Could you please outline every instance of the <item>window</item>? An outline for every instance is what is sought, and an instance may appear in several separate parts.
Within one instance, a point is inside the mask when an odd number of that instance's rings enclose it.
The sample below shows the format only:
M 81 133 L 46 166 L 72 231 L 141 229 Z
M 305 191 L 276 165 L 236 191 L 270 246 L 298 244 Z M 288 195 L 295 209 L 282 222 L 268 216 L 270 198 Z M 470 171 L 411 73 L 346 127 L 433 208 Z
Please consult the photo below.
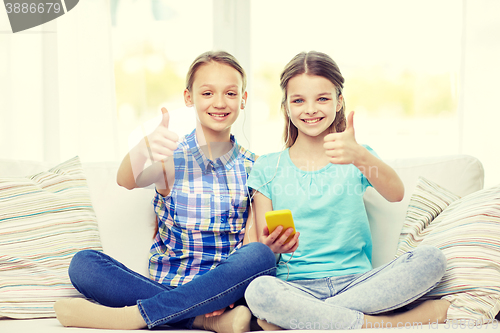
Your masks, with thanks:
M 190 111 L 184 109 L 183 92 L 185 88 L 185 76 L 191 63 L 197 55 L 212 49 L 213 42 L 212 25 L 212 1 L 137 1 L 112 1 L 112 36 L 120 148 L 121 156 L 125 155 L 137 138 L 152 130 L 159 120 L 161 106 L 167 107 L 174 115 L 170 125 L 179 135 L 195 128 L 194 113 L 191 118 L 184 116 L 177 120 L 175 110 L 186 113 Z M 139 133 L 136 132 L 139 126 L 143 126 Z M 194 6 L 198 10 L 191 10 Z
M 164 106 L 182 116 L 171 128 L 182 135 L 194 127 L 194 116 L 186 119 L 182 94 L 186 72 L 194 57 L 209 49 L 223 49 L 235 54 L 249 74 L 249 98 L 247 109 L 232 128 L 239 142 L 260 155 L 282 149 L 282 119 L 280 108 L 279 74 L 287 62 L 300 51 L 317 50 L 330 54 L 339 65 L 346 80 L 344 94 L 348 110 L 356 110 L 355 123 L 357 141 L 373 147 L 383 159 L 462 153 L 480 158 L 486 170 L 486 186 L 498 184 L 500 160 L 495 144 L 499 141 L 500 104 L 496 92 L 500 90 L 500 46 L 500 2 L 496 0 L 411 0 L 407 1 L 389 0 L 272 0 L 188 0 L 184 1 L 158 0 L 87 0 L 78 4 L 69 14 L 24 32 L 11 34 L 6 12 L 0 10 L 0 148 L 3 158 L 42 160 L 56 162 L 78 154 L 85 161 L 119 160 L 130 149 L 129 134 L 140 125 L 160 115 L 160 107 Z
M 433 1 L 399 1 L 395 0 L 367 1 L 342 1 L 320 0 L 306 2 L 298 0 L 277 1 L 251 0 L 253 94 L 250 98 L 253 102 L 251 135 L 252 149 L 260 154 L 282 149 L 282 129 L 282 116 L 280 110 L 281 92 L 279 88 L 279 74 L 288 61 L 298 52 L 313 50 L 328 53 L 337 63 L 346 81 L 344 90 L 347 112 L 356 111 L 354 122 L 358 142 L 370 144 L 383 158 L 442 155 L 444 151 L 458 154 L 458 141 L 457 110 L 462 28 L 462 3 L 453 0 Z M 265 139 L 258 133 L 266 133 Z

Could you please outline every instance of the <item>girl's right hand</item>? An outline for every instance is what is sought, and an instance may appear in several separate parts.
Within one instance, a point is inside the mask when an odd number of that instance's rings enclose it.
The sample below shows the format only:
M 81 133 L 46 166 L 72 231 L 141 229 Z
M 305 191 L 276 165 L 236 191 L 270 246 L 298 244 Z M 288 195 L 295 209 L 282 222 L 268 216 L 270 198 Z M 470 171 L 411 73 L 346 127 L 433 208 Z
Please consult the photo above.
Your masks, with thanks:
M 129 189 L 148 186 L 159 181 L 164 184 L 163 189 L 167 190 L 167 179 L 173 180 L 174 170 L 173 161 L 169 161 L 169 164 L 165 163 L 168 156 L 173 156 L 173 152 L 177 147 L 179 138 L 177 134 L 168 129 L 169 121 L 169 115 L 166 108 L 162 108 L 162 118 L 161 122 L 153 132 L 141 139 L 137 145 L 133 147 L 123 160 L 117 174 L 117 182 L 119 185 Z M 146 167 L 148 159 L 152 164 Z M 156 162 L 162 161 L 161 165 Z
M 160 161 L 164 160 L 168 157 L 173 155 L 174 150 L 177 148 L 178 144 L 179 136 L 173 132 L 168 129 L 169 121 L 169 115 L 167 109 L 163 107 L 161 110 L 162 112 L 162 120 L 158 127 L 154 131 L 148 135 L 143 139 L 145 143 L 146 149 L 143 153 L 146 157 L 152 160 L 151 162 Z
M 299 244 L 298 240 L 300 233 L 296 232 L 292 239 L 286 243 L 285 242 L 294 230 L 292 228 L 288 228 L 280 238 L 279 236 L 284 227 L 279 226 L 269 235 L 269 230 L 267 226 L 264 226 L 263 233 L 260 237 L 259 241 L 264 244 L 268 246 L 274 253 L 289 253 L 293 252 L 298 248 Z

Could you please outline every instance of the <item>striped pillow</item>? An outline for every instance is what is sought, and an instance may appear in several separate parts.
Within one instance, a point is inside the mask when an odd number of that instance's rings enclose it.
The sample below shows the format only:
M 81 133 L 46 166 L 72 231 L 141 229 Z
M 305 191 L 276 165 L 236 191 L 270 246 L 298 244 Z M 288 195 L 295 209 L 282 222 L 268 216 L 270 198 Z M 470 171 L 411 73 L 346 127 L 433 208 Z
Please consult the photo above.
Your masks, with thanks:
M 79 159 L 76 157 L 47 171 L 23 178 L 0 178 L 0 317 L 29 318 L 54 317 L 53 305 L 56 300 L 65 297 L 82 297 L 71 285 L 67 272 L 70 261 L 76 252 L 83 249 L 102 249 L 95 214 L 91 204 L 89 192 Z
M 400 235 L 396 257 L 398 257 L 416 247 L 430 231 L 429 224 L 444 210 L 453 202 L 461 198 L 460 197 L 439 186 L 433 182 L 421 177 L 417 181 L 416 187 L 410 200 L 406 216 Z
M 443 202 L 434 201 L 435 193 L 428 186 L 426 191 L 421 186 L 412 197 L 404 231 L 409 233 L 403 237 L 399 245 L 397 256 L 412 248 L 422 244 L 435 246 L 441 249 L 447 258 L 447 269 L 439 285 L 424 296 L 422 300 L 442 297 L 452 303 L 447 314 L 448 320 L 456 320 L 463 319 L 478 323 L 491 323 L 500 309 L 500 185 L 476 192 L 454 201 L 432 220 L 427 223 L 423 228 L 417 227 L 409 228 L 413 221 L 417 221 L 414 226 L 424 219 L 434 214 L 436 206 L 443 206 Z M 429 210 L 430 205 L 419 205 L 421 220 L 411 214 L 419 215 L 414 207 L 416 201 L 432 201 L 436 205 Z M 425 195 L 428 199 L 420 200 Z M 431 183 L 425 180 L 421 182 Z

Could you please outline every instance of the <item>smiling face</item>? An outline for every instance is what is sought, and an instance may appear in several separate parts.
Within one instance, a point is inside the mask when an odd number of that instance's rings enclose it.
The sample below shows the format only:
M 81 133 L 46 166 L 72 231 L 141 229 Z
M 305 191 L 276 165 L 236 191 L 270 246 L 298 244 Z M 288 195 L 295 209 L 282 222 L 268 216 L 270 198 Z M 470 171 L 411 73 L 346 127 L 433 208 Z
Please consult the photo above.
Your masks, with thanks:
M 198 120 L 200 124 L 207 142 L 222 141 L 229 141 L 231 125 L 235 122 L 239 114 L 240 109 L 244 109 L 244 104 L 243 100 L 246 101 L 247 93 L 243 91 L 243 82 L 241 74 L 231 66 L 215 62 L 210 62 L 199 67 L 196 71 L 191 90 L 186 89 L 184 93 L 186 106 L 195 106 Z
M 287 99 L 286 104 L 291 122 L 298 128 L 298 138 L 303 135 L 310 137 L 321 137 L 321 139 L 330 132 L 330 127 L 335 119 L 337 112 L 342 108 L 342 94 L 337 99 L 337 90 L 334 84 L 329 80 L 321 76 L 305 74 L 301 74 L 295 76 L 288 81 L 287 88 Z

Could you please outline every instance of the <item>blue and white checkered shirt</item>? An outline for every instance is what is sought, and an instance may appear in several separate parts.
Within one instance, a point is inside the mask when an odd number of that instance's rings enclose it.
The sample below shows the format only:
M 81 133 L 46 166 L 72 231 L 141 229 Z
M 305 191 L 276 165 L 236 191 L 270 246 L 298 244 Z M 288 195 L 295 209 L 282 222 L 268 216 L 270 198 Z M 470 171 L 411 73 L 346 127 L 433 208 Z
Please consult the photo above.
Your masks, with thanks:
M 236 140 L 231 136 L 232 148 L 229 152 L 214 161 L 209 160 L 202 151 L 196 139 L 195 130 L 183 138 L 174 152 L 175 178 L 170 194 L 165 197 L 156 193 L 153 203 L 159 226 L 159 231 L 150 252 L 150 262 L 149 266 L 150 278 L 160 283 L 175 286 L 184 284 L 214 268 L 234 251 L 242 246 L 249 205 L 249 192 L 246 185 L 248 175 L 255 161 L 256 155 L 237 144 Z

